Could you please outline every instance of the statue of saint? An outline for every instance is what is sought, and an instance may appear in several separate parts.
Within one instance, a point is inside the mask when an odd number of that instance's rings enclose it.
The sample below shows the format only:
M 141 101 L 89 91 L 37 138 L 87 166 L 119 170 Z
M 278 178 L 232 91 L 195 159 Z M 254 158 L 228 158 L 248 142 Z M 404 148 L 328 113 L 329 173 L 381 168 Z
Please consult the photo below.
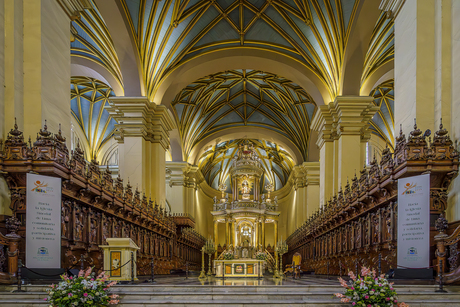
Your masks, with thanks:
M 243 179 L 242 186 L 242 193 L 244 194 L 248 194 L 250 193 L 250 189 L 248 181 L 245 179 L 244 181 Z

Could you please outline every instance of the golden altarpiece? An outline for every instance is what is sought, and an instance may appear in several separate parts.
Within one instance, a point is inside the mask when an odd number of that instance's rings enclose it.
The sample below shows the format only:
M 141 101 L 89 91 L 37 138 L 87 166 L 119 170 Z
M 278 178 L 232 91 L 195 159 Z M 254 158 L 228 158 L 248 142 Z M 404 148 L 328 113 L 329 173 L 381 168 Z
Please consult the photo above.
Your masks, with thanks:
M 264 173 L 262 164 L 253 144 L 248 140 L 241 144 L 237 154 L 231 159 L 232 166 L 230 171 L 231 181 L 231 199 L 226 192 L 227 187 L 222 183 L 219 188 L 222 193 L 220 201 L 215 196 L 212 214 L 214 222 L 214 239 L 217 247 L 219 238 L 224 234 L 226 248 L 222 254 L 231 252 L 234 256 L 234 262 L 240 265 L 227 268 L 225 273 L 230 276 L 242 274 L 246 276 L 257 275 L 260 268 L 258 261 L 255 257 L 256 252 L 265 252 L 265 223 L 274 223 L 274 241 L 278 242 L 278 218 L 280 214 L 278 210 L 277 198 L 271 199 L 270 194 L 273 189 L 273 184 L 268 184 L 264 187 L 267 191 L 266 196 L 261 193 L 260 181 Z M 220 235 L 218 223 L 225 223 L 225 233 Z M 221 276 L 220 260 L 216 260 L 216 274 Z

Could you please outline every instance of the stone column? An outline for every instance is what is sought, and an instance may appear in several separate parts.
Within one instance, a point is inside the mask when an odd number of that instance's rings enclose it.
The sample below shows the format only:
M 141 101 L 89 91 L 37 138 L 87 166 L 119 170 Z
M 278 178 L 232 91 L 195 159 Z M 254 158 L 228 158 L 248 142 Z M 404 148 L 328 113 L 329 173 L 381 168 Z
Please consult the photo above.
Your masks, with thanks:
M 373 97 L 365 96 L 337 96 L 335 101 L 325 106 L 321 106 L 314 118 L 312 124 L 313 129 L 319 132 L 318 141 L 317 143 L 320 148 L 320 201 L 322 205 L 334 194 L 342 187 L 346 184 L 347 177 L 353 176 L 355 171 L 359 171 L 363 166 L 365 155 L 362 151 L 363 146 L 370 136 L 369 131 L 369 123 L 375 113 L 379 108 L 373 104 Z
M 197 187 L 195 175 L 198 170 L 198 166 L 192 166 L 186 162 L 166 162 L 166 198 L 171 207 L 173 212 L 180 212 L 187 213 L 196 218 L 195 205 L 196 200 L 195 191 L 196 187 Z
M 218 223 L 216 219 L 214 221 L 214 238 L 216 252 L 215 255 L 216 259 L 218 255 L 217 248 L 218 250 Z
M 129 178 L 131 185 L 140 189 L 157 201 L 161 206 L 165 206 L 165 186 L 166 170 L 165 153 L 169 145 L 169 132 L 174 126 L 174 122 L 170 114 L 165 106 L 150 103 L 145 97 L 113 97 L 106 108 L 112 117 L 117 121 L 115 137 L 119 144 L 119 167 L 121 175 L 125 178 Z
M 278 220 L 275 220 L 274 223 L 274 238 L 275 244 L 274 242 L 274 247 L 276 247 L 278 242 Z
M 229 223 L 228 218 L 225 218 L 225 242 L 227 249 L 229 245 Z
M 36 134 L 42 127 L 46 118 L 49 131 L 57 133 L 60 122 L 63 135 L 70 140 L 70 122 L 71 118 L 70 107 L 70 24 L 71 20 L 78 17 L 79 12 L 85 9 L 84 3 L 76 0 L 61 0 L 57 1 L 39 0 L 15 0 L 13 1 L 2 1 L 2 13 L 0 17 L 2 24 L 2 30 L 3 34 L 0 43 L 2 66 L 0 77 L 2 88 L 0 92 L 0 138 L 4 138 L 5 134 L 13 127 L 15 118 L 17 118 L 19 129 L 24 131 L 26 140 L 30 135 L 34 141 Z
M 413 130 L 414 121 L 416 117 L 418 128 L 424 131 L 428 128 L 433 132 L 438 130 L 441 118 L 444 128 L 448 130 L 452 140 L 460 139 L 460 126 L 458 122 L 460 115 L 460 88 L 454 82 L 460 78 L 460 60 L 458 56 L 460 48 L 460 22 L 457 16 L 460 12 L 460 3 L 456 0 L 381 0 L 380 9 L 387 11 L 387 17 L 394 19 L 394 59 L 395 99 L 394 103 L 395 125 L 395 134 L 398 135 L 400 124 L 406 136 Z M 460 177 L 456 177 L 450 185 L 448 197 L 447 220 L 452 221 L 460 219 Z
M 232 239 L 232 244 L 234 248 L 236 245 L 236 234 L 235 230 L 236 232 L 235 226 L 236 220 L 232 219 L 232 225 L 231 223 L 232 229 L 231 233 Z
M 395 46 L 394 55 L 395 100 L 394 104 L 395 124 L 395 132 L 398 133 L 400 123 L 406 135 L 413 130 L 414 118 L 416 118 L 418 127 L 423 130 L 437 131 L 441 117 L 445 128 L 450 127 L 452 110 L 451 105 L 452 98 L 453 64 L 453 35 L 452 31 L 456 29 L 453 25 L 454 7 L 455 0 L 413 0 L 409 1 L 397 0 L 382 0 L 379 8 L 387 12 L 387 16 L 394 19 Z
M 262 229 L 261 233 L 262 249 L 265 250 L 265 217 L 262 217 L 261 225 Z
M 296 196 L 296 222 L 295 229 L 301 226 L 306 220 L 310 216 L 319 208 L 320 190 L 320 162 L 304 162 L 304 163 L 295 167 L 294 169 Z
M 254 235 L 256 239 L 256 247 L 258 251 L 259 248 L 259 223 L 256 219 L 254 230 Z
M 320 206 L 324 206 L 327 201 L 334 193 L 337 189 L 334 179 L 337 175 L 334 140 L 336 139 L 336 134 L 333 130 L 333 120 L 332 116 L 328 111 L 328 106 L 320 106 L 320 109 L 316 113 L 312 121 L 312 130 L 317 131 L 318 133 L 318 139 L 316 143 L 320 151 L 320 196 L 319 200 Z

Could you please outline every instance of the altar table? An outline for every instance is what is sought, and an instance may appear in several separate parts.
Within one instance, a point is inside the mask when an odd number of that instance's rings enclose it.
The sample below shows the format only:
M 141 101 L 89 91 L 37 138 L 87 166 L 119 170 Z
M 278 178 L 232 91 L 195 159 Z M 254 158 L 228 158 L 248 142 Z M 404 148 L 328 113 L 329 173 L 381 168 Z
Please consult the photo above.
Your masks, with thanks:
M 261 276 L 263 271 L 264 265 L 264 260 L 248 259 L 234 259 L 232 260 L 214 260 L 214 268 L 216 273 L 216 277 L 222 277 L 223 273 L 223 267 L 225 267 L 225 272 L 224 277 L 259 277 L 259 269 Z

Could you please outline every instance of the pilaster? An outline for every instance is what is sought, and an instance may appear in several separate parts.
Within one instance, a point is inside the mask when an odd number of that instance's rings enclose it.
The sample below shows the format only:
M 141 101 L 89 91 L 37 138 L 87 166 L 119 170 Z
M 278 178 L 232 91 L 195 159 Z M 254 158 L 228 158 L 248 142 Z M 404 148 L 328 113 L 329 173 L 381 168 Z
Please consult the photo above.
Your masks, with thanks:
M 328 198 L 338 191 L 345 184 L 347 177 L 352 176 L 355 170 L 360 170 L 365 160 L 365 152 L 363 149 L 370 136 L 369 127 L 370 121 L 379 108 L 373 104 L 373 97 L 365 96 L 337 96 L 335 101 L 325 106 L 320 106 L 320 110 L 316 114 L 312 122 L 312 129 L 319 132 L 317 144 L 320 149 L 320 204 L 324 205 Z
M 0 104 L 0 138 L 4 138 L 6 133 L 14 124 L 16 117 L 18 125 L 23 131 L 26 139 L 30 136 L 34 139 L 36 132 L 42 128 L 46 118 L 49 130 L 58 132 L 60 123 L 63 136 L 70 140 L 70 127 L 71 115 L 69 110 L 70 104 L 69 88 L 70 80 L 70 19 L 57 1 L 37 0 L 13 0 L 11 1 L 2 1 L 2 10 L 4 18 L 4 31 L 3 39 L 0 43 L 2 58 L 3 81 L 2 86 L 3 93 Z M 78 16 L 78 8 L 74 12 Z
M 174 122 L 170 114 L 165 106 L 150 103 L 146 97 L 113 97 L 106 108 L 111 116 L 117 121 L 116 127 L 115 138 L 119 144 L 119 166 L 121 175 L 125 178 L 129 178 L 133 186 L 137 185 L 160 204 L 161 206 L 165 206 L 166 194 L 166 168 L 165 153 L 169 146 L 169 132 L 174 128 Z
M 313 212 L 319 209 L 320 197 L 320 162 L 304 162 L 303 164 L 296 166 L 293 170 L 295 178 L 295 183 L 294 187 L 296 191 L 296 208 L 297 210 L 295 214 L 296 218 L 296 228 L 301 226 Z
M 320 151 L 320 192 L 319 203 L 322 207 L 326 202 L 327 198 L 331 196 L 335 191 L 334 180 L 336 176 L 336 169 L 335 146 L 334 142 L 337 137 L 337 133 L 334 129 L 334 121 L 327 105 L 320 106 L 313 119 L 311 129 L 318 132 L 318 138 L 316 143 Z
M 195 205 L 196 198 L 195 193 L 199 179 L 197 177 L 198 166 L 193 166 L 186 162 L 166 162 L 166 196 L 173 212 L 181 212 L 188 213 L 196 218 Z
M 427 0 L 395 1 L 386 0 L 381 2 L 380 8 L 386 11 L 388 16 L 394 18 L 395 46 L 394 56 L 395 68 L 394 72 L 395 84 L 395 132 L 401 124 L 403 131 L 411 131 L 416 117 L 418 126 L 435 132 L 442 118 L 444 126 L 451 127 L 452 107 L 451 102 L 453 98 L 452 87 L 453 77 L 452 70 L 454 66 L 453 47 L 453 32 L 456 28 L 452 26 L 453 18 L 453 3 L 457 1 L 447 0 Z

